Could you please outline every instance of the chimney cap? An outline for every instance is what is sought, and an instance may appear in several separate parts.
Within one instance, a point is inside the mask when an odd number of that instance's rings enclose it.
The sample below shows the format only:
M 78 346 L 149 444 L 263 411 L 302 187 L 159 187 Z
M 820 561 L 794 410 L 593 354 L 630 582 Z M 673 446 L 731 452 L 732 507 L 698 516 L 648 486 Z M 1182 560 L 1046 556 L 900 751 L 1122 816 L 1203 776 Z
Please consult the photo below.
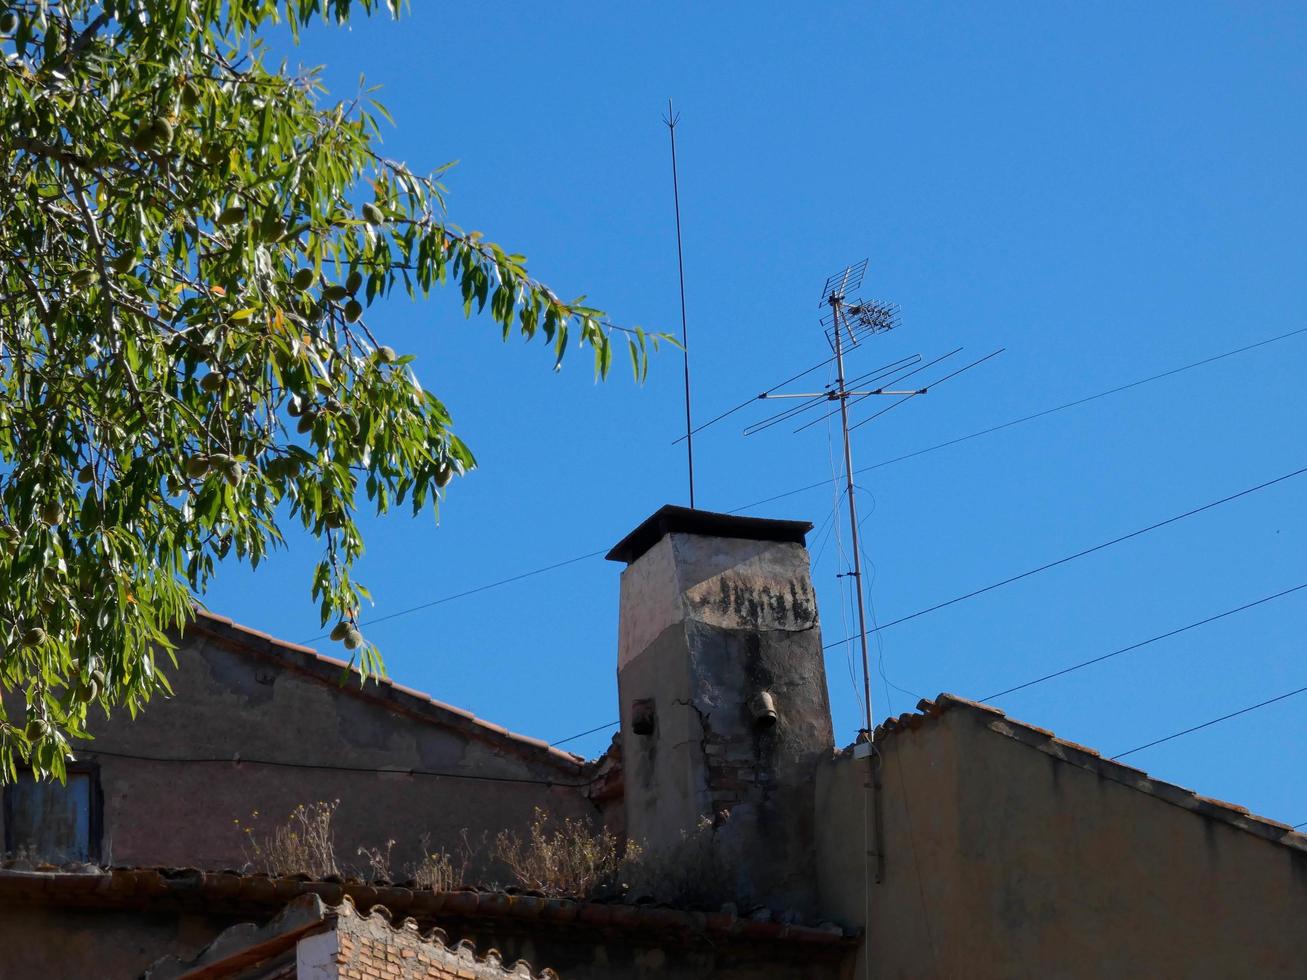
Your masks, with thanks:
M 607 553 L 606 560 L 633 563 L 667 534 L 675 532 L 707 536 L 805 544 L 806 533 L 813 529 L 811 522 L 758 518 L 719 513 L 666 504 L 626 536 Z

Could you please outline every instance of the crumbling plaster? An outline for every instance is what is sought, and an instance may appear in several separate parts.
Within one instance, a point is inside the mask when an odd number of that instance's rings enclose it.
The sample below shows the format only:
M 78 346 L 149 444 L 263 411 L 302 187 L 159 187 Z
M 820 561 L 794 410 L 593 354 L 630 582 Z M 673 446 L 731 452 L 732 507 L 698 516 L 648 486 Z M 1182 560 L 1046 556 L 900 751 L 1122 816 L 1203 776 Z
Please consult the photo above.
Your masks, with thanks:
M 340 800 L 334 820 L 337 859 L 353 866 L 365 865 L 359 847 L 383 848 L 393 838 L 392 871 L 420 860 L 422 835 L 429 835 L 432 846 L 456 851 L 466 829 L 474 840 L 506 828 L 524 830 L 537 806 L 561 817 L 596 820 L 599 812 L 584 794 L 585 777 L 533 759 L 491 733 L 480 739 L 407 713 L 357 690 L 358 676 L 342 674 L 329 680 L 284 667 L 196 631 L 177 650 L 177 667 L 166 667 L 176 695 L 155 698 L 134 721 L 125 711 L 91 720 L 94 737 L 78 755 L 98 763 L 104 802 L 104 859 L 117 864 L 242 867 L 250 857 L 245 826 L 262 835 L 299 805 Z M 123 756 L 229 760 L 201 762 L 150 761 Z M 325 768 L 262 765 L 251 760 L 317 765 Z M 411 769 L 452 775 L 409 775 Z
M 767 904 L 811 908 L 812 776 L 816 762 L 830 753 L 833 742 L 819 626 L 806 549 L 796 542 L 765 541 L 671 532 L 634 560 L 623 573 L 619 668 L 628 834 L 654 851 L 671 851 L 706 820 L 735 874 L 735 893 Z M 637 706 L 653 705 L 654 731 L 642 734 L 632 722 Z M 766 693 L 776 714 L 759 723 L 750 704 Z

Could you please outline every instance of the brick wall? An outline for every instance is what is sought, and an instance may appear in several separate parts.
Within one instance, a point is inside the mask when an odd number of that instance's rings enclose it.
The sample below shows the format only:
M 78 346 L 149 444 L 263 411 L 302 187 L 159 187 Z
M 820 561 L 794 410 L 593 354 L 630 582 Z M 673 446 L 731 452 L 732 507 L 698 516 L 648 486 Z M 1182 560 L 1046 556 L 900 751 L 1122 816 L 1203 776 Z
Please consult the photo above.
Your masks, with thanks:
M 334 958 L 340 980 L 507 980 L 512 977 L 526 980 L 535 976 L 524 962 L 505 968 L 498 953 L 493 950 L 478 958 L 470 944 L 461 943 L 454 947 L 447 946 L 445 934 L 438 929 L 424 935 L 411 920 L 394 927 L 380 910 L 364 917 L 352 912 L 350 906 L 341 906 L 335 929 L 336 948 Z M 544 970 L 540 978 L 557 978 L 552 970 Z

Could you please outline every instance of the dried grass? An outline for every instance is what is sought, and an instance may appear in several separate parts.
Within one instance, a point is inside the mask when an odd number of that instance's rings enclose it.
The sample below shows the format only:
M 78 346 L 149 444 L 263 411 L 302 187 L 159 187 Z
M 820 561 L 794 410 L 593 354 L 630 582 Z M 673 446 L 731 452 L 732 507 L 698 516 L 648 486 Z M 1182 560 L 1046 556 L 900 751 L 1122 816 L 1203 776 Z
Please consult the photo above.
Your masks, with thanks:
M 739 895 L 736 883 L 723 853 L 723 842 L 718 839 L 712 821 L 704 816 L 693 831 L 683 831 L 680 840 L 670 846 L 642 852 L 626 871 L 626 888 L 633 895 L 680 907 L 715 909 L 728 902 L 739 902 L 744 896 Z
M 457 859 L 442 849 L 432 850 L 430 835 L 424 834 L 421 839 L 423 856 L 418 864 L 408 866 L 406 870 L 409 878 L 418 887 L 438 892 L 453 890 L 463 886 L 466 882 L 469 868 L 477 852 L 469 841 L 465 830 L 462 836 L 462 842 Z
M 502 831 L 495 840 L 492 857 L 506 868 L 519 886 L 548 895 L 582 898 L 624 889 L 626 873 L 640 854 L 639 846 L 622 841 L 606 829 L 596 834 L 582 821 L 570 818 L 557 822 L 541 809 L 536 807 L 533 820 L 524 839 L 512 831 Z
M 244 849 L 247 862 L 256 870 L 275 875 L 306 874 L 316 878 L 341 875 L 341 871 L 336 859 L 331 822 L 340 800 L 329 803 L 322 801 L 296 807 L 286 821 L 265 834 L 258 833 L 255 824 L 244 826 L 237 824 L 246 836 Z M 260 816 L 256 810 L 251 820 L 257 822 Z
M 454 890 L 470 883 L 471 868 L 498 867 L 506 883 L 550 896 L 589 899 L 618 895 L 645 898 L 682 906 L 711 908 L 738 898 L 711 821 L 705 820 L 673 846 L 649 851 L 604 829 L 597 832 L 585 821 L 573 818 L 556 819 L 538 807 L 524 837 L 511 829 L 501 832 L 492 841 L 485 835 L 473 842 L 465 830 L 454 853 L 433 845 L 429 834 L 421 838 L 421 859 L 394 872 L 392 856 L 396 841 L 388 839 L 383 847 L 358 847 L 356 854 L 363 859 L 362 867 L 343 867 L 336 857 L 332 820 L 340 801 L 320 802 L 295 807 L 284 823 L 260 834 L 257 811 L 250 825 L 243 827 L 248 868 L 274 875 L 355 876 L 371 882 L 411 882 L 413 887 L 440 892 Z

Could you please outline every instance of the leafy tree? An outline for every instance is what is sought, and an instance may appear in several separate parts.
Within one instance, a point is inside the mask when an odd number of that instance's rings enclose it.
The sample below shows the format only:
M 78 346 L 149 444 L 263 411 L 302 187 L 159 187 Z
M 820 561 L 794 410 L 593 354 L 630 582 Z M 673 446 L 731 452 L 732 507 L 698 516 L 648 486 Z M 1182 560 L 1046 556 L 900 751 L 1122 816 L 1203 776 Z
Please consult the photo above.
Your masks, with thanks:
M 260 32 L 279 22 L 295 37 L 315 19 L 342 23 L 353 8 L 399 15 L 397 0 L 27 0 L 0 10 L 0 682 L 10 713 L 0 704 L 0 781 L 14 776 L 19 761 L 61 776 L 69 737 L 82 737 L 91 704 L 136 710 L 167 683 L 153 656 L 186 621 L 220 560 L 231 554 L 254 565 L 283 540 L 278 520 L 296 520 L 325 543 L 311 586 L 322 614 L 366 674 L 382 669 L 378 653 L 357 630 L 356 612 L 368 593 L 350 574 L 362 548 L 356 506 L 435 508 L 448 481 L 475 464 L 440 401 L 421 387 L 409 363 L 368 329 L 366 309 L 397 290 L 422 295 L 445 283 L 458 287 L 465 314 L 486 310 L 507 337 L 542 335 L 559 361 L 572 339 L 592 348 L 597 374 L 609 372 L 616 329 L 582 299 L 566 303 L 527 273 L 524 259 L 446 221 L 439 173 L 422 177 L 376 149 L 383 108 L 369 97 L 329 105 L 318 73 L 273 66 Z M 625 338 L 638 379 L 658 338 L 627 329 Z

